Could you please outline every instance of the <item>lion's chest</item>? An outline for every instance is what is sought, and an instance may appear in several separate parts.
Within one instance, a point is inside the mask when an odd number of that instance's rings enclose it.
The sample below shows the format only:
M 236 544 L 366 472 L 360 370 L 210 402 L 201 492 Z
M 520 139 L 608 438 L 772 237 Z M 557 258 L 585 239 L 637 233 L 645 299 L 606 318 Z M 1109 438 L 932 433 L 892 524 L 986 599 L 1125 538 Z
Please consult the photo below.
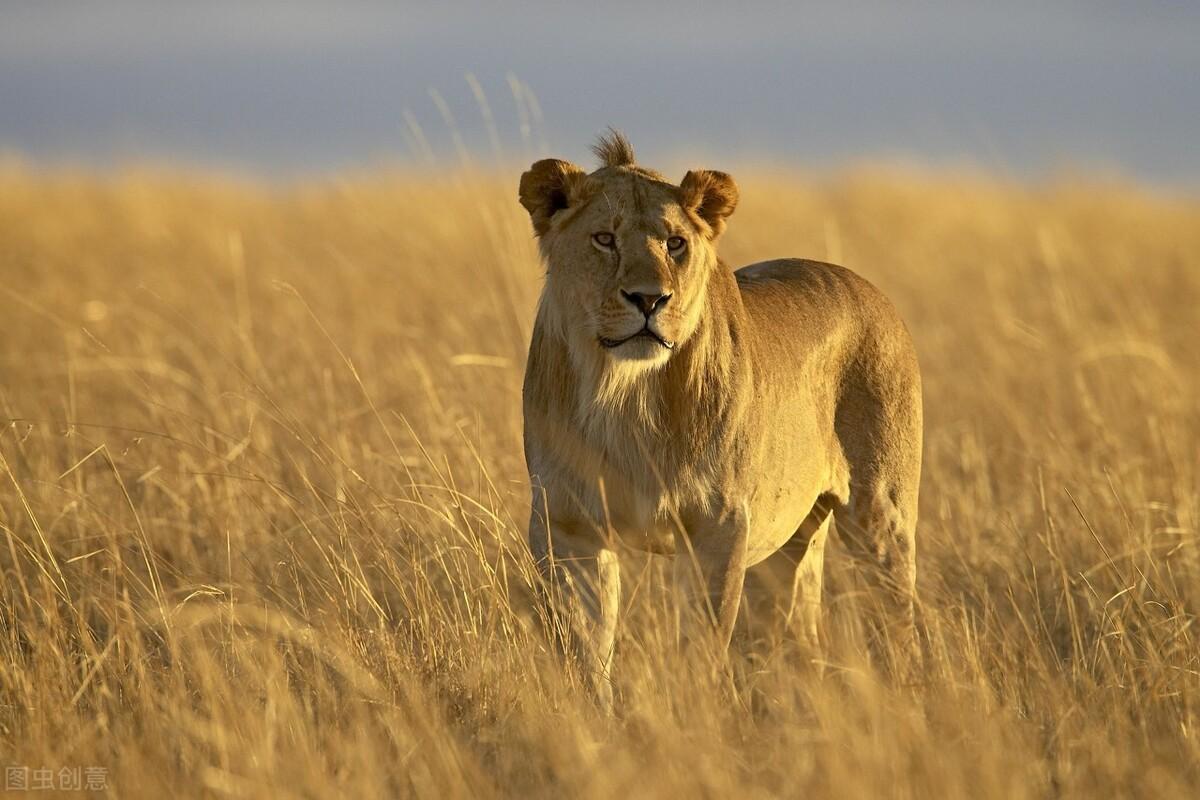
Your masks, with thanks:
M 622 487 L 618 482 L 613 490 L 605 490 L 600 499 L 605 509 L 610 526 L 616 535 L 628 546 L 653 553 L 670 554 L 675 551 L 675 538 L 678 525 L 678 516 L 673 499 L 662 493 Z

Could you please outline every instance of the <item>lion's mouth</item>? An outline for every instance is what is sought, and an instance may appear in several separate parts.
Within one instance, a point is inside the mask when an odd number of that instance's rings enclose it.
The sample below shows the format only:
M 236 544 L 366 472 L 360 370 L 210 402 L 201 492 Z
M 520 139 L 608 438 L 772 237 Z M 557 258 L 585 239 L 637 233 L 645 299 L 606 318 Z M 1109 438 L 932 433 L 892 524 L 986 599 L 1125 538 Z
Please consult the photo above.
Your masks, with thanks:
M 607 349 L 612 349 L 638 338 L 649 338 L 668 350 L 674 350 L 675 343 L 664 338 L 648 327 L 643 327 L 641 330 L 627 337 L 619 339 L 612 339 L 601 337 L 599 341 L 602 346 Z

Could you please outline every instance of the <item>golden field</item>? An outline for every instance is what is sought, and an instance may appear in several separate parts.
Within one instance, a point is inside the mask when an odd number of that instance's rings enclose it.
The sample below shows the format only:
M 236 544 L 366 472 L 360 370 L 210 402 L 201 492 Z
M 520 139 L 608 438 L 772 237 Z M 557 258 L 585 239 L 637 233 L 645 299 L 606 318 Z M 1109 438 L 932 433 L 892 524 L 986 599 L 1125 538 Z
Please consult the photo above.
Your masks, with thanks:
M 721 247 L 731 265 L 781 255 L 836 260 L 860 271 L 894 299 L 912 330 L 925 373 L 926 439 L 918 561 L 926 676 L 907 686 L 881 679 L 865 657 L 847 579 L 827 593 L 825 676 L 798 658 L 790 640 L 739 633 L 727 659 L 679 653 L 670 588 L 656 559 L 633 559 L 617 652 L 618 715 L 603 720 L 572 674 L 563 673 L 530 601 L 535 574 L 523 545 L 529 503 L 521 447 L 520 381 L 541 275 L 528 220 L 515 200 L 518 171 L 445 177 L 400 173 L 279 187 L 165 172 L 103 177 L 37 172 L 9 164 L 0 177 L 0 762 L 32 769 L 101 766 L 114 796 L 273 797 L 1193 797 L 1200 791 L 1200 354 L 1200 201 L 1158 196 L 1123 184 L 1070 181 L 1028 187 L 978 176 L 867 171 L 824 178 L 741 175 L 742 202 Z M 846 571 L 835 542 L 826 563 Z

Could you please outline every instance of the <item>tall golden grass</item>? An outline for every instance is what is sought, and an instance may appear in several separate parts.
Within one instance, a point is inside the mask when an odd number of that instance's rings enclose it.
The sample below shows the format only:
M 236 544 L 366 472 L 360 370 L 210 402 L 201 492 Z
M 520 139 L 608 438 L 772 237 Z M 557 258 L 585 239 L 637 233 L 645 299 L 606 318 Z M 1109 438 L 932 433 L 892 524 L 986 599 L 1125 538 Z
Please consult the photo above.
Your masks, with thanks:
M 840 261 L 858 270 L 893 297 L 914 334 L 925 375 L 927 435 L 919 540 L 919 584 L 927 673 L 913 685 L 895 685 L 875 673 L 854 630 L 853 592 L 833 589 L 827 599 L 828 666 L 821 678 L 798 657 L 791 641 L 739 633 L 726 660 L 677 652 L 670 590 L 655 559 L 632 560 L 617 661 L 618 715 L 606 721 L 548 646 L 530 598 L 535 576 L 523 544 L 528 501 L 521 449 L 520 384 L 541 271 L 512 175 L 386 176 L 273 188 L 187 175 L 90 176 L 37 173 L 11 166 L 0 171 L 0 762 L 34 769 L 96 764 L 119 796 L 999 797 L 1194 796 L 1200 785 L 1200 552 L 1200 403 L 1200 204 L 1112 184 L 1016 185 L 979 177 L 857 172 L 826 179 L 741 176 L 743 202 L 722 245 L 730 264 L 789 254 Z M 850 569 L 833 546 L 831 569 Z

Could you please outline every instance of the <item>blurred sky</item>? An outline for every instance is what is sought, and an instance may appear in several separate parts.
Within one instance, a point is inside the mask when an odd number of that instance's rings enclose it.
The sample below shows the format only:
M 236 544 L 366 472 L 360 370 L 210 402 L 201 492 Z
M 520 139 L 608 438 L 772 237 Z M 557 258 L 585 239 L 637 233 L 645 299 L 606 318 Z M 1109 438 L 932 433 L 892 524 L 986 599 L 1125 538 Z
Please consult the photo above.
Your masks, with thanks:
M 453 143 L 429 88 L 440 92 L 468 148 L 483 162 L 491 158 L 491 140 L 465 73 L 475 75 L 490 104 L 507 158 L 541 155 L 543 137 L 554 154 L 587 161 L 586 146 L 609 123 L 626 130 L 645 161 L 703 159 L 708 166 L 775 159 L 817 169 L 877 157 L 972 164 L 1029 177 L 1060 168 L 1112 170 L 1170 187 L 1200 189 L 1200 2 L 1021 1 L 988 3 L 844 2 L 826 4 L 719 2 L 411 4 L 279 2 L 0 2 L 0 148 L 37 162 L 101 164 L 166 159 L 288 177 L 426 156 L 407 131 L 407 108 L 442 161 L 452 160 Z M 508 75 L 527 83 L 539 100 L 545 123 L 526 141 Z

